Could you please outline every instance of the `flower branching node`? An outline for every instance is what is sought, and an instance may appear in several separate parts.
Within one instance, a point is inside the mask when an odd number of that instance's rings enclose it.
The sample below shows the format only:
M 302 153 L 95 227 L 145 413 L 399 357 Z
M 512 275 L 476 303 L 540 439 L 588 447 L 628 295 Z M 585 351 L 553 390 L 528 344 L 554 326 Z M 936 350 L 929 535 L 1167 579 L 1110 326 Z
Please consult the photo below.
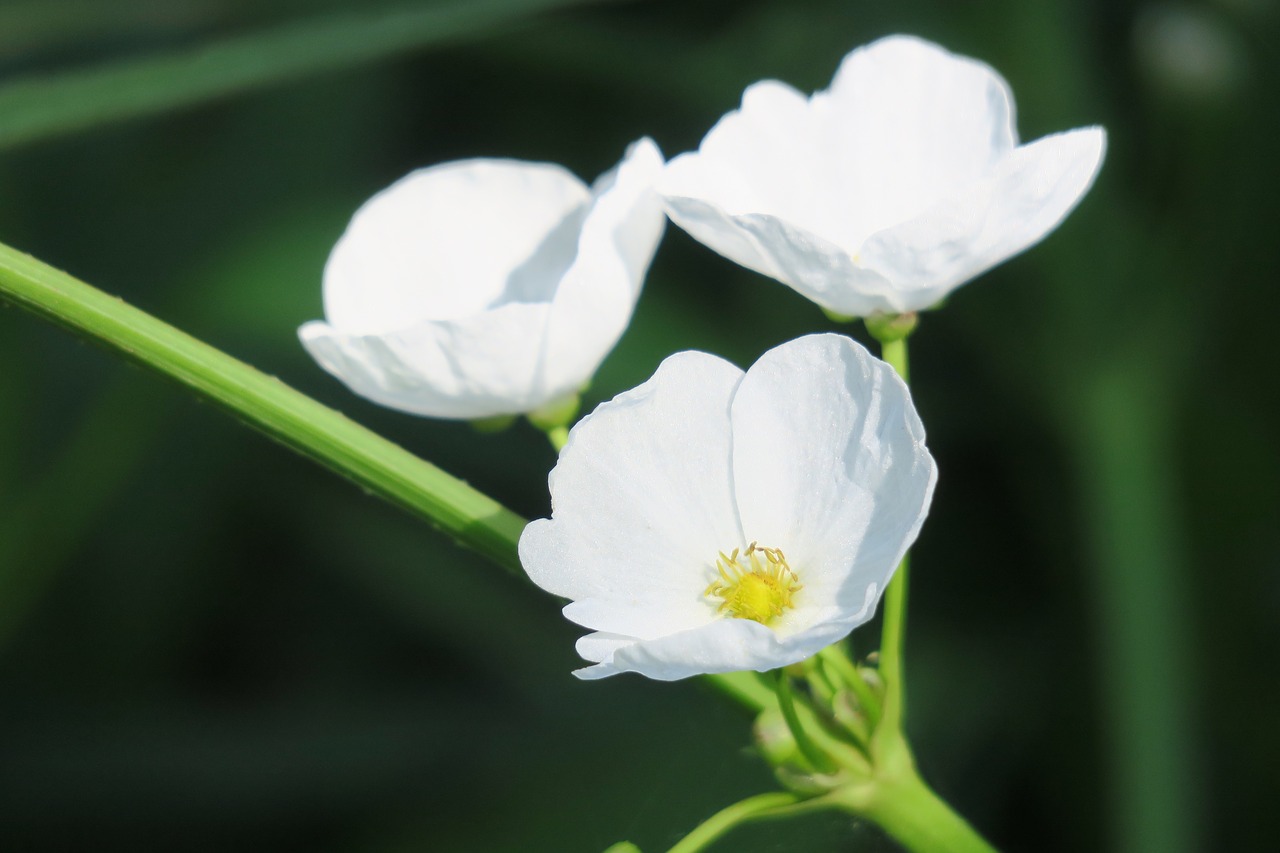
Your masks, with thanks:
M 744 618 L 768 625 L 793 606 L 792 596 L 803 587 L 780 549 L 760 546 L 753 541 L 743 552 L 736 548 L 729 554 L 720 551 L 716 565 L 717 576 L 703 593 L 706 597 L 720 600 L 716 611 L 737 618 Z

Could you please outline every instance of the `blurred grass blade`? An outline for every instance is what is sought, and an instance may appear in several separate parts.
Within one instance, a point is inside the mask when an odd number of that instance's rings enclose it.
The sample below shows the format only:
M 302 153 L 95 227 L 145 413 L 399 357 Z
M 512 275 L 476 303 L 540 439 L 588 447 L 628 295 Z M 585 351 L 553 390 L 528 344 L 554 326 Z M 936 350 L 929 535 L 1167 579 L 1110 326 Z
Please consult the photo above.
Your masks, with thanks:
M 29 256 L 0 244 L 0 297 L 101 344 L 176 381 L 238 416 L 243 421 L 382 497 L 426 519 L 458 541 L 513 571 L 520 571 L 515 547 L 525 521 L 473 488 L 303 394 L 143 312 Z
M 179 53 L 126 60 L 100 67 L 14 81 L 0 88 L 0 147 L 28 143 L 102 124 L 187 106 L 318 73 L 330 72 L 430 45 L 485 35 L 539 12 L 602 0 L 450 0 L 438 3 L 331 16 L 217 42 Z
M 214 0 L 166 0 L 162 4 L 146 0 L 53 0 L 6 0 L 0 7 L 0 59 L 5 60 L 49 49 L 110 38 L 135 36 L 139 33 L 152 34 L 206 25 L 221 13 Z
M 1119 359 L 1093 377 L 1080 399 L 1072 436 L 1080 468 L 1099 610 L 1098 627 L 1103 652 L 1098 669 L 1106 708 L 1115 813 L 1116 849 L 1132 853 L 1190 853 L 1200 849 L 1201 819 L 1194 780 L 1199 778 L 1195 739 L 1192 658 L 1189 577 L 1175 469 L 1172 424 L 1176 423 L 1168 378 L 1159 375 L 1173 359 L 1144 365 L 1132 357 Z
M 13 494 L 0 515 L 0 651 L 31 614 L 70 556 L 82 543 L 85 532 L 146 457 L 169 415 L 158 396 L 138 393 L 138 371 L 128 371 L 105 388 L 76 425 L 72 437 L 33 487 L 19 497 Z

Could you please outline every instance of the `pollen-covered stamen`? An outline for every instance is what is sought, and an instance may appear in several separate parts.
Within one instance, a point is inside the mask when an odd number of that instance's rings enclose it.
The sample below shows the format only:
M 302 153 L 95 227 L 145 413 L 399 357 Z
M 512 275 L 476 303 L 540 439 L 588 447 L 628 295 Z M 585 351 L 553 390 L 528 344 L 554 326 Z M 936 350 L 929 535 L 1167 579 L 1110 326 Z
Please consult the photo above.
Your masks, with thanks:
M 767 625 L 793 606 L 792 596 L 802 588 L 794 571 L 790 568 L 782 551 L 775 548 L 762 547 L 753 541 L 743 553 L 736 547 L 730 555 L 720 551 L 716 566 L 718 575 L 705 590 L 704 595 L 720 601 L 716 610 L 736 618 L 745 618 Z

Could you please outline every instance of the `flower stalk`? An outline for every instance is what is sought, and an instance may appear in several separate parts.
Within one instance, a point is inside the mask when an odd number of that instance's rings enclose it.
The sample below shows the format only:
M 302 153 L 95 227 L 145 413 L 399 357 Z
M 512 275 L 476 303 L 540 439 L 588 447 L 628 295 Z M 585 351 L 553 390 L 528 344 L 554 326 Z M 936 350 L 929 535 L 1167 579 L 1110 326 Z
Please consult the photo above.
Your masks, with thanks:
M 702 823 L 670 849 L 667 853 L 697 853 L 739 825 L 748 821 L 778 815 L 779 810 L 795 805 L 802 800 L 795 794 L 776 792 L 753 796 L 728 806 Z
M 510 571 L 520 571 L 515 545 L 526 520 L 467 484 L 289 386 L 131 306 L 25 254 L 0 243 L 0 300 L 11 302 L 161 374 L 227 410 L 253 428 L 342 475 L 364 489 L 423 518 L 460 544 L 475 550 Z
M 879 669 L 885 685 L 881 725 L 892 732 L 900 731 L 905 711 L 905 696 L 903 658 L 909 578 L 909 555 L 904 555 L 885 592 L 882 614 L 882 634 Z M 906 337 L 890 336 L 881 340 L 882 357 L 905 382 L 909 382 L 909 369 Z M 875 333 L 876 327 L 868 323 L 868 329 Z

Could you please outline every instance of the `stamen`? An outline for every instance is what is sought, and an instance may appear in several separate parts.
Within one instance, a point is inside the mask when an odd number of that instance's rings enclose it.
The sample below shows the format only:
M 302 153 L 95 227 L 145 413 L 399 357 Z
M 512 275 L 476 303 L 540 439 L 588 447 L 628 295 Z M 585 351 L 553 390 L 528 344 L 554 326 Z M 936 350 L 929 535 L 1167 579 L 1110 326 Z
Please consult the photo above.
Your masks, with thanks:
M 744 552 L 736 547 L 729 556 L 721 550 L 716 566 L 717 576 L 704 591 L 705 596 L 719 600 L 717 611 L 735 618 L 745 618 L 767 625 L 794 606 L 792 596 L 803 587 L 780 549 L 760 546 L 753 541 Z

